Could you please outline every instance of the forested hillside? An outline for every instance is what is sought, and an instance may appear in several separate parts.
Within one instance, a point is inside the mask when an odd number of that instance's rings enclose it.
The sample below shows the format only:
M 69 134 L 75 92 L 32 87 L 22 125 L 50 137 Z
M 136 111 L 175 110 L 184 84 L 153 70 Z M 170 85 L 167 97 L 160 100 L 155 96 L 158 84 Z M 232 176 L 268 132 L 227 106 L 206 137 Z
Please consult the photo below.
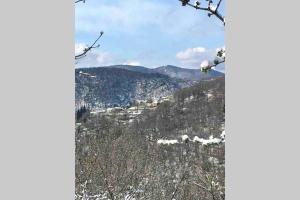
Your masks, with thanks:
M 159 99 L 162 97 L 172 95 L 176 90 L 193 85 L 196 82 L 200 80 L 208 80 L 217 77 L 224 76 L 224 74 L 214 71 L 204 73 L 198 70 L 186 69 L 172 66 L 168 66 L 151 69 L 139 66 L 115 65 L 116 66 L 90 68 L 76 69 L 75 74 L 75 101 L 77 109 L 83 105 L 89 106 L 91 109 L 95 110 L 106 107 L 128 107 L 134 100 L 143 101 L 153 99 Z
M 77 107 L 83 104 L 85 104 L 94 109 L 105 107 L 128 106 L 133 100 L 146 100 L 150 98 L 158 98 L 172 94 L 176 90 L 180 88 L 185 87 L 192 84 L 186 81 L 170 78 L 169 76 L 156 73 L 145 73 L 123 69 L 115 68 L 108 68 L 101 67 L 97 68 L 76 69 L 75 74 L 75 85 L 76 94 L 75 92 L 76 105 Z
M 206 81 L 201 81 L 193 86 L 178 90 L 173 96 L 160 103 L 154 108 L 143 108 L 133 120 L 127 119 L 127 110 L 121 112 L 99 113 L 91 113 L 87 110 L 77 119 L 76 128 L 76 198 L 112 200 L 131 199 L 167 200 L 178 199 L 193 200 L 197 199 L 212 200 L 220 200 L 225 198 L 225 185 L 224 180 L 225 176 L 224 161 L 225 142 L 224 119 L 225 114 L 224 87 L 224 77 Z

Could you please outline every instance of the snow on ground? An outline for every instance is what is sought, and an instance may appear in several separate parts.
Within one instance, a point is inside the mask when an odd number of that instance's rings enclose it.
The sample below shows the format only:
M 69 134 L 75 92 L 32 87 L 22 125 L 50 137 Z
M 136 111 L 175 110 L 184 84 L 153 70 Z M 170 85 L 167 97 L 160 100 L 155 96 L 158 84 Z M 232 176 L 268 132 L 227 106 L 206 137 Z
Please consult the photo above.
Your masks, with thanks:
M 91 74 L 80 71 L 79 74 L 91 77 L 92 78 L 96 78 L 96 76 L 92 75 Z
M 217 144 L 221 142 L 222 140 L 223 139 L 217 138 L 212 137 L 214 136 L 210 136 L 209 139 L 206 139 L 200 138 L 197 136 L 195 136 L 193 140 L 193 142 L 198 142 L 203 144 L 204 145 L 213 144 Z
M 225 140 L 225 130 L 223 130 L 221 136 L 221 138 Z
M 182 135 L 181 138 L 183 142 L 189 141 L 190 139 L 188 135 Z
M 178 143 L 178 140 L 173 140 L 175 139 L 172 140 L 160 139 L 156 142 L 159 144 L 166 144 L 167 145 L 174 144 Z
M 218 144 L 222 142 L 225 142 L 225 131 L 222 131 L 222 134 L 219 136 L 222 138 L 215 138 L 212 136 L 209 137 L 209 139 L 199 138 L 201 137 L 195 136 L 192 141 L 188 135 L 184 135 L 180 136 L 181 140 L 181 142 L 175 139 L 169 139 L 171 140 L 165 139 L 161 139 L 157 140 L 157 144 L 169 145 L 173 144 L 182 143 L 190 141 L 196 143 L 201 143 L 203 145 Z
M 207 96 L 209 98 L 211 98 L 213 95 L 210 93 L 208 93 Z

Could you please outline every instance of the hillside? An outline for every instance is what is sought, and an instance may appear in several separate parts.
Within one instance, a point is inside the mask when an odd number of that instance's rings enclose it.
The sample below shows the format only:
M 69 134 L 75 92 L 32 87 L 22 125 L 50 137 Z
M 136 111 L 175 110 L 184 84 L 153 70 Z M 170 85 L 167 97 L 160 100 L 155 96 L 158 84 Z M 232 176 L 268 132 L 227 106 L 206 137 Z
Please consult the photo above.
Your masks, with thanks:
M 151 99 L 159 99 L 165 96 L 172 95 L 177 90 L 192 85 L 201 80 L 208 80 L 224 76 L 224 74 L 213 70 L 207 73 L 205 73 L 195 69 L 186 69 L 168 65 L 152 69 L 140 66 L 122 65 L 113 65 L 115 66 L 88 68 L 75 69 L 75 101 L 76 109 L 83 105 L 87 105 L 94 110 L 105 107 L 125 107 L 130 105 L 134 100 L 143 101 Z
M 75 94 L 76 106 L 78 107 L 83 104 L 85 104 L 94 109 L 105 107 L 128 106 L 135 100 L 139 100 L 158 99 L 164 96 L 171 95 L 178 89 L 191 85 L 191 83 L 187 81 L 172 78 L 166 75 L 155 73 L 144 73 L 130 70 L 115 68 L 97 67 L 99 68 L 93 68 L 75 69 Z
M 203 72 L 198 69 L 189 69 L 177 67 L 176 66 L 166 65 L 168 66 L 163 66 L 153 69 L 153 71 L 154 71 L 161 74 L 167 75 L 173 78 L 177 78 L 187 80 L 194 80 L 194 81 L 211 79 L 212 78 L 224 76 L 224 74 L 220 72 L 212 70 L 208 72 Z
M 156 73 L 166 75 L 172 78 L 182 79 L 187 80 L 193 81 L 206 80 L 217 77 L 221 77 L 225 75 L 224 74 L 220 72 L 213 70 L 212 70 L 208 72 L 203 72 L 198 69 L 188 69 L 170 65 L 162 66 L 155 68 L 148 68 L 140 66 L 122 65 L 116 65 L 112 66 L 109 66 L 109 68 L 118 68 L 133 71 L 145 73 Z
M 130 108 L 125 110 L 105 113 L 92 113 L 77 121 L 76 128 L 76 191 L 77 199 L 84 195 L 97 199 L 149 199 L 158 200 L 179 199 L 192 200 L 196 199 L 211 200 L 225 200 L 225 170 L 224 166 L 225 156 L 225 142 L 224 121 L 225 113 L 224 106 L 225 91 L 224 76 L 213 80 L 201 81 L 196 85 L 179 90 L 170 98 L 150 109 L 142 108 L 134 119 L 124 123 L 124 119 L 132 119 L 126 116 L 132 112 Z

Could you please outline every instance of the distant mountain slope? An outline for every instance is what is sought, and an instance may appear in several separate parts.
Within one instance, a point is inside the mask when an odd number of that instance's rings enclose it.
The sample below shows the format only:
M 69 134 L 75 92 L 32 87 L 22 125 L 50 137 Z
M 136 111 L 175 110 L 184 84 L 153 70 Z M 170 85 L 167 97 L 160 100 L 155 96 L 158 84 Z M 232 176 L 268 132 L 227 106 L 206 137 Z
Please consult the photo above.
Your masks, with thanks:
M 158 67 L 153 69 L 151 69 L 144 67 L 140 66 L 122 65 L 115 65 L 113 66 L 109 66 L 109 68 L 117 68 L 124 69 L 132 71 L 147 73 L 157 73 L 161 74 L 166 75 L 172 78 L 176 78 L 180 79 L 196 81 L 201 80 L 205 80 L 213 78 L 218 77 L 224 76 L 224 74 L 220 72 L 213 70 L 210 71 L 206 73 L 201 71 L 198 69 L 190 69 L 182 68 L 170 65 Z
M 111 65 L 113 66 L 108 66 L 108 68 L 115 68 L 124 69 L 137 72 L 148 73 L 154 73 L 154 71 L 152 69 L 140 66 L 126 65 Z
M 173 78 L 176 78 L 188 80 L 204 80 L 213 78 L 218 77 L 224 76 L 224 74 L 223 73 L 212 70 L 206 73 L 198 69 L 189 69 L 177 67 L 176 66 L 166 65 L 168 66 L 163 66 L 153 69 L 153 71 L 154 71 L 161 74 L 167 75 Z
M 133 100 L 146 100 L 150 98 L 158 98 L 173 94 L 178 89 L 192 84 L 188 81 L 185 81 L 173 78 L 166 75 L 155 73 L 144 73 L 136 71 L 110 67 L 99 67 L 97 68 L 84 68 L 75 70 L 75 99 L 77 107 L 83 104 L 86 104 L 95 109 L 103 107 L 128 106 Z

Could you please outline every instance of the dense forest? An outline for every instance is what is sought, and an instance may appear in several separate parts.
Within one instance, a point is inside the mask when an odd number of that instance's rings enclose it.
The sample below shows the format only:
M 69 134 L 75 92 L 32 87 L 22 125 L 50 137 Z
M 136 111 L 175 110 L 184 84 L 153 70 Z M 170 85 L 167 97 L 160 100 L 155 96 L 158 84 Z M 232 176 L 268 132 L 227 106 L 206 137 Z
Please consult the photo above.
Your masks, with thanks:
M 193 200 L 197 199 L 210 200 L 218 200 L 225 199 L 225 133 L 224 128 L 225 118 L 225 91 L 224 76 L 210 80 L 201 81 L 193 86 L 177 90 L 171 98 L 158 104 L 154 109 L 144 109 L 132 121 L 116 112 L 109 115 L 101 113 L 92 113 L 86 108 L 80 110 L 80 114 L 77 114 L 76 127 L 76 199 L 94 199 L 113 200 L 130 199 L 169 200 L 178 199 Z

